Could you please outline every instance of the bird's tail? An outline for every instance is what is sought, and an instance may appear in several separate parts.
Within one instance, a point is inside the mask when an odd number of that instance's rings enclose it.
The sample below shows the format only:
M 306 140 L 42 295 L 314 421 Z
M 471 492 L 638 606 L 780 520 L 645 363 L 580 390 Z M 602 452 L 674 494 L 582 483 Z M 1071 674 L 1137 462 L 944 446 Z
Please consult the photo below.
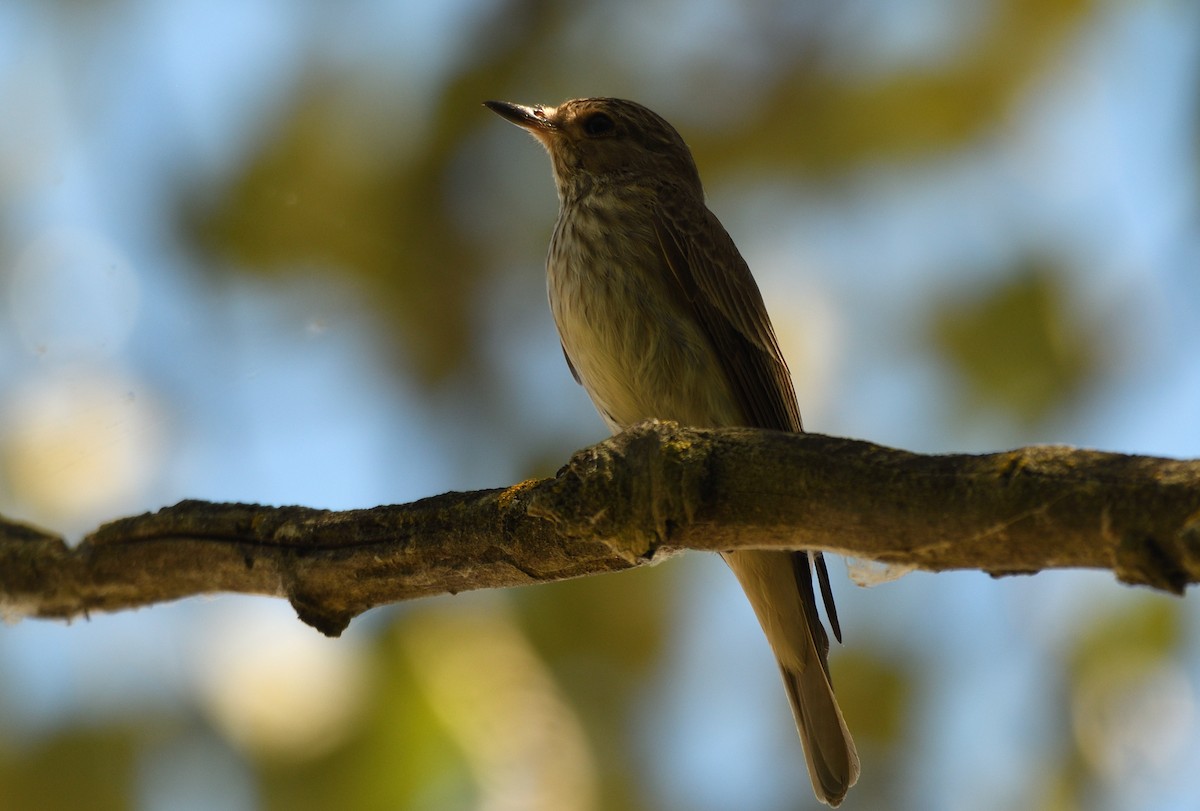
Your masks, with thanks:
M 771 551 L 743 551 L 724 555 L 746 593 L 777 659 L 803 746 L 814 791 L 819 800 L 836 807 L 859 776 L 859 763 L 856 750 L 833 691 L 827 664 L 828 638 L 817 614 L 809 554 Z

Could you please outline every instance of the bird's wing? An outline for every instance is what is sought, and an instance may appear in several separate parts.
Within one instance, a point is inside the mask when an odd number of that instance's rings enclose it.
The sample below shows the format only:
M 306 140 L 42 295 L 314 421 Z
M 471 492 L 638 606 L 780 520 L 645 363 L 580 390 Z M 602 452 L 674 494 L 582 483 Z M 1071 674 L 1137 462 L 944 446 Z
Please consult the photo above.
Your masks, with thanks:
M 683 216 L 674 209 L 658 206 L 654 214 L 654 227 L 665 260 L 685 309 L 690 310 L 712 343 L 749 426 L 786 431 L 802 431 L 799 410 L 789 372 L 772 329 L 763 301 L 746 263 L 718 219 L 702 205 L 687 208 L 691 213 Z
M 574 379 L 578 384 L 582 385 L 582 380 L 563 344 L 560 341 L 560 345 L 565 360 Z
M 801 418 L 789 371 L 772 328 L 762 297 L 743 257 L 717 217 L 702 205 L 685 207 L 686 215 L 677 208 L 657 206 L 653 218 L 655 232 L 674 285 L 673 289 L 686 310 L 690 310 L 712 344 L 749 427 L 802 432 Z M 841 642 L 841 632 L 824 559 L 820 553 L 796 554 L 797 580 L 814 637 L 820 640 L 826 635 L 816 614 L 809 564 L 813 563 L 833 635 Z

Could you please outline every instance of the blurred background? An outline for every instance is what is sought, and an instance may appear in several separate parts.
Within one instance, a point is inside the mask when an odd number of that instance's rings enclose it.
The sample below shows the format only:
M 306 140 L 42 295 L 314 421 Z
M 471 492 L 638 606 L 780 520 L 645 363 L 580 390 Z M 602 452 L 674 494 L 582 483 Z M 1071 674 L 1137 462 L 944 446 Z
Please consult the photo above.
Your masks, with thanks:
M 351 509 L 545 476 L 606 431 L 564 365 L 545 301 L 543 262 L 557 207 L 547 158 L 531 139 L 479 106 L 487 98 L 553 103 L 581 94 L 630 96 L 663 114 L 692 144 L 711 203 L 753 267 L 789 358 L 807 428 L 928 452 L 999 450 L 1043 441 L 1174 457 L 1200 457 L 1200 4 L 1179 1 L 949 0 L 546 2 L 507 1 L 6 0 L 0 17 L 0 513 L 79 537 L 101 521 L 193 498 Z M 550 809 L 783 810 L 816 806 L 771 655 L 733 579 L 715 556 L 690 555 L 653 569 L 522 590 L 433 599 L 371 611 L 335 641 L 319 637 L 278 600 L 217 596 L 66 624 L 28 621 L 0 628 L 0 809 Z M 833 565 L 846 640 L 831 664 L 864 767 L 845 809 L 1192 809 L 1200 792 L 1200 631 L 1196 603 L 1120 586 L 1105 572 L 1058 572 L 996 581 L 977 573 L 921 575 L 858 589 Z

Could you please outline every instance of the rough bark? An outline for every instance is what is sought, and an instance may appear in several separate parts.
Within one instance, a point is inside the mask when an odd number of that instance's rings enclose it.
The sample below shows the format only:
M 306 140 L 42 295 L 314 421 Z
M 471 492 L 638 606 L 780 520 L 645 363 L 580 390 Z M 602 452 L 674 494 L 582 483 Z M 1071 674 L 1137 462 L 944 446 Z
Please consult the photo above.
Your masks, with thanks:
M 980 569 L 996 576 L 1070 567 L 1109 569 L 1122 581 L 1180 594 L 1200 577 L 1200 460 L 1183 461 L 1046 446 L 982 455 L 922 455 L 853 440 L 742 429 L 708 431 L 652 421 L 576 454 L 555 478 L 527 481 L 502 489 L 443 494 L 408 504 L 347 511 L 190 501 L 105 524 L 72 549 L 56 534 L 0 519 L 0 605 L 7 617 L 69 618 L 93 611 L 116 611 L 199 594 L 237 592 L 285 596 L 306 623 L 335 636 L 358 614 L 378 605 L 427 595 L 546 582 L 649 565 L 676 551 L 757 548 L 818 549 L 928 570 Z

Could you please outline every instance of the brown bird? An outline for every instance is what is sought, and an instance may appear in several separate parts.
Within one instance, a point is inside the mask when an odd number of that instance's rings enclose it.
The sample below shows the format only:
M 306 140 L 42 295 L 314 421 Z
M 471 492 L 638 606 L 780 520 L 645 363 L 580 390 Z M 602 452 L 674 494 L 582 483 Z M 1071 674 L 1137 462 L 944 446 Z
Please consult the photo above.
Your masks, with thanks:
M 720 221 L 707 209 L 699 175 L 690 151 L 676 130 L 657 114 L 636 103 L 611 97 L 568 100 L 556 107 L 487 101 L 488 108 L 533 134 L 550 153 L 560 208 L 547 259 L 549 300 L 567 362 L 613 433 L 649 417 L 700 427 L 744 426 L 801 432 L 801 419 L 789 373 L 752 273 Z M 840 631 L 822 555 L 803 552 L 742 551 L 723 554 L 744 589 L 778 661 L 803 746 L 815 794 L 822 801 L 836 807 L 859 776 L 859 758 L 832 689 L 827 660 L 829 641 L 817 612 L 812 573 L 815 564 L 830 625 L 840 641 Z

